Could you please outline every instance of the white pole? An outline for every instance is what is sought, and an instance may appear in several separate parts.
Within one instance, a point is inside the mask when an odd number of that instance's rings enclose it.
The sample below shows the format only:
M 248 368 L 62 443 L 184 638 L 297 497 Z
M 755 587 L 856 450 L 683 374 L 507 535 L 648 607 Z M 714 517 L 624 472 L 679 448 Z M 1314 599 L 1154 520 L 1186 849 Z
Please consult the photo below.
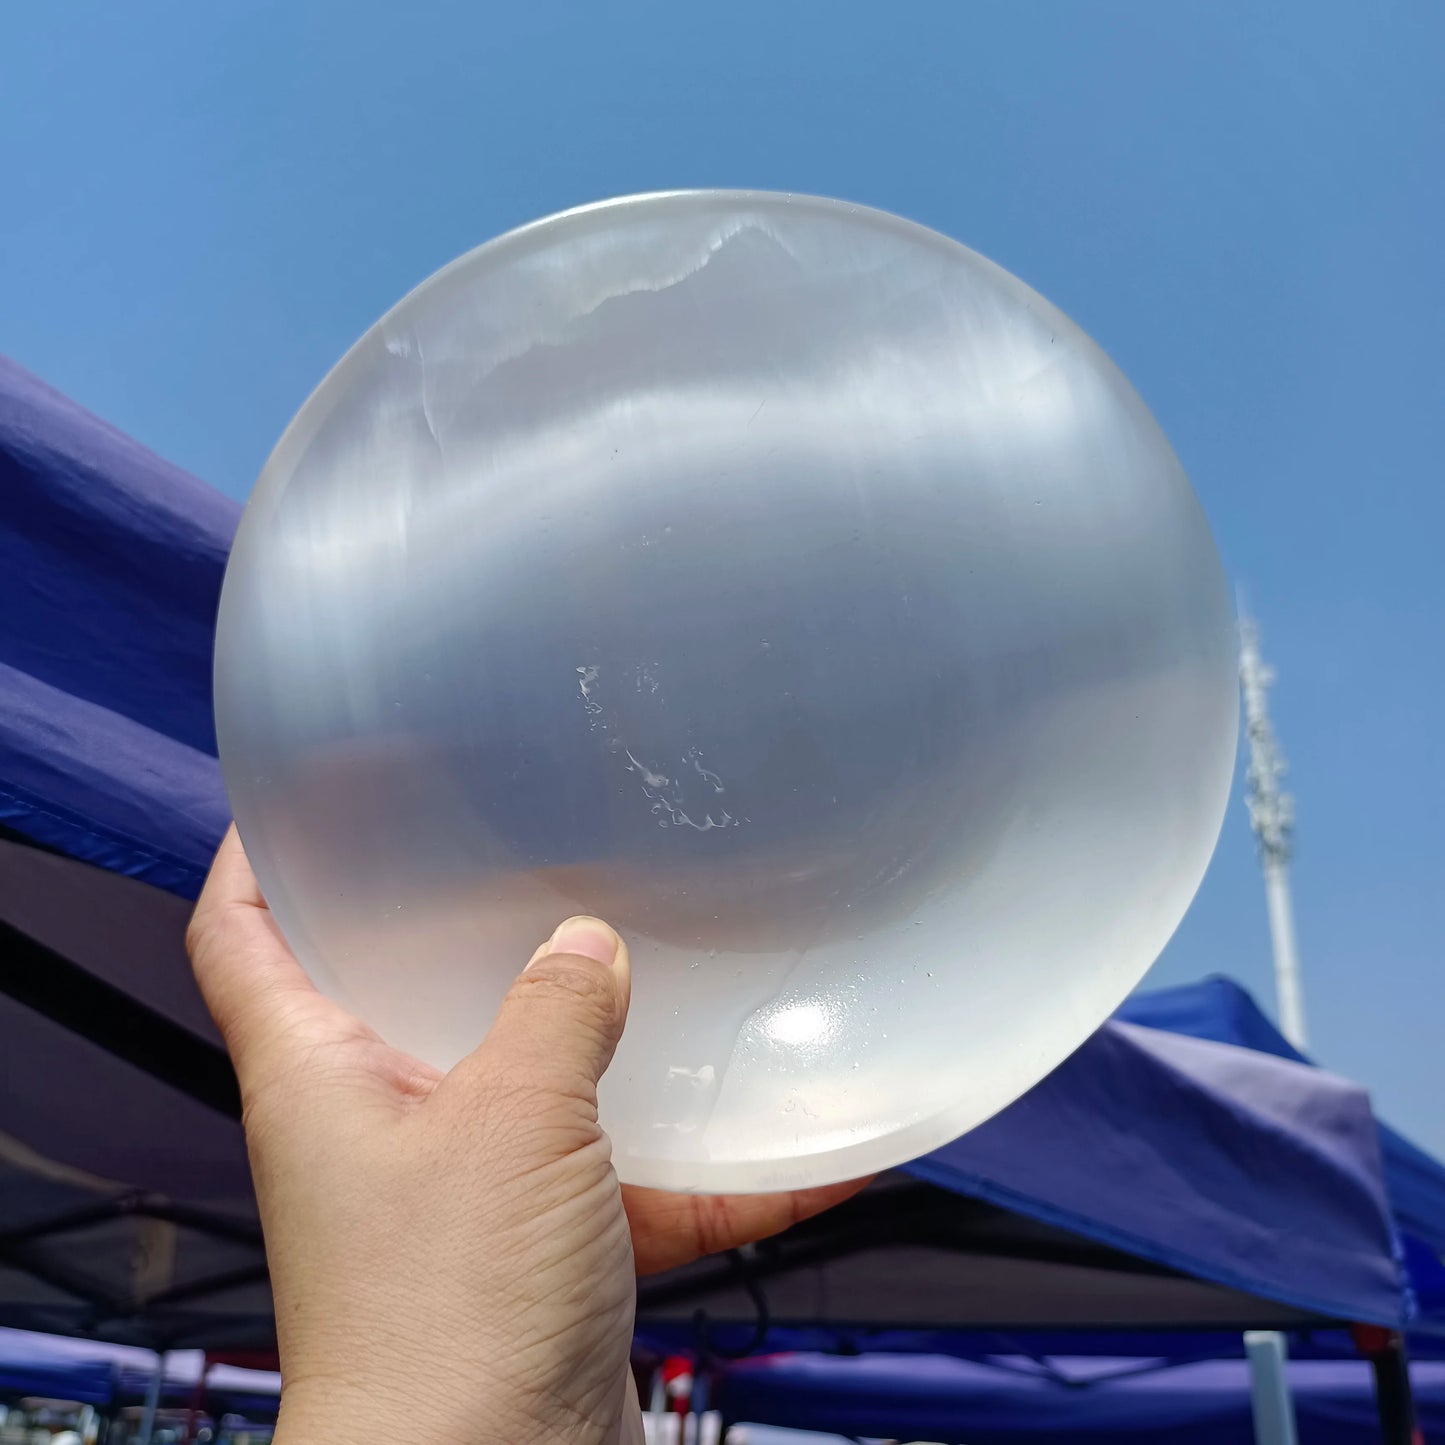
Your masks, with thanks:
M 1272 1331 L 1253 1331 L 1245 1333 L 1244 1340 L 1250 1367 L 1252 1408 L 1256 1445 L 1297 1445 L 1296 1422 L 1285 1370 L 1287 1350 L 1283 1335 Z
M 166 1352 L 157 1353 L 155 1370 L 149 1384 L 142 1417 L 135 1439 L 135 1445 L 151 1445 L 165 1374 Z
M 1301 980 L 1296 946 L 1293 911 L 1286 864 L 1266 858 L 1264 865 L 1267 905 L 1275 966 L 1278 1014 L 1281 1033 L 1303 1053 L 1307 1040 Z
M 1274 736 L 1267 710 L 1266 691 L 1275 674 L 1261 659 L 1258 628 L 1241 607 L 1239 620 L 1241 641 L 1240 674 L 1250 758 L 1248 773 L 1248 810 L 1263 866 L 1274 962 L 1279 1027 L 1287 1040 L 1303 1053 L 1307 1047 L 1307 1032 L 1288 876 L 1293 841 L 1294 801 L 1280 786 L 1286 764 Z

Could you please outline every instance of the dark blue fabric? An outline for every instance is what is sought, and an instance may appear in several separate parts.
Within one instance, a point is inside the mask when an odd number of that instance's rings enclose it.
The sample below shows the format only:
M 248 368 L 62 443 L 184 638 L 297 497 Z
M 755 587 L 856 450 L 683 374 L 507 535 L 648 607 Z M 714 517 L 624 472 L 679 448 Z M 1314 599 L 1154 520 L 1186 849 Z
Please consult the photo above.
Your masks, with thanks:
M 90 1340 L 82 1341 L 0 1327 L 0 1401 L 29 1394 L 82 1404 L 135 1406 L 144 1402 L 154 1383 L 156 1362 L 145 1349 Z M 253 1370 L 218 1367 L 214 1362 L 208 1370 L 204 1404 L 209 1412 L 236 1411 L 260 1420 L 275 1414 L 278 1390 L 278 1376 Z M 184 1408 L 197 1399 L 196 1375 L 199 1362 L 192 1359 L 190 1372 L 167 1373 L 159 1398 L 162 1406 Z
M 236 1413 L 254 1421 L 274 1416 L 279 1405 L 279 1394 L 269 1377 L 257 1373 L 253 1385 L 239 1383 L 240 1377 L 249 1372 L 231 1371 L 227 1379 L 218 1384 L 214 1378 L 208 1380 L 203 1396 L 205 1409 L 211 1414 Z M 143 1369 L 125 1367 L 117 1370 L 116 1399 L 134 1406 L 144 1400 L 153 1384 L 153 1374 Z M 195 1381 L 167 1377 L 161 1392 L 161 1403 L 168 1408 L 186 1408 L 199 1399 Z
M 100 1406 L 109 1404 L 113 1395 L 114 1373 L 111 1365 L 103 1361 L 65 1361 L 27 1357 L 26 1352 L 6 1352 L 0 1359 L 0 1401 L 32 1396 Z
M 1196 983 L 1145 991 L 1129 997 L 1114 1015 L 1120 1020 L 1183 1035 L 1229 1043 L 1301 1062 L 1313 1062 L 1292 1046 L 1244 988 L 1228 977 L 1212 975 Z
M 735 1358 L 742 1353 L 758 1356 L 801 1351 L 849 1358 L 867 1354 L 942 1355 L 975 1361 L 998 1355 L 1160 1358 L 1175 1362 L 1244 1358 L 1243 1335 L 1238 1331 L 1088 1331 L 864 1329 L 826 1326 L 770 1326 L 761 1342 L 754 1348 L 755 1326 L 708 1323 L 706 1339 L 718 1358 Z M 1286 1332 L 1290 1360 L 1357 1360 L 1360 1356 L 1348 1329 L 1324 1328 Z M 648 1321 L 638 1327 L 634 1340 L 640 1353 L 660 1356 L 697 1354 L 699 1333 L 695 1323 Z
M 1253 1439 L 1247 1366 L 1241 1361 L 1210 1361 L 1157 1369 L 1158 1361 L 1058 1359 L 1047 1368 L 1024 1358 L 985 1363 L 929 1356 L 844 1359 L 802 1355 L 747 1361 L 728 1369 L 718 1402 L 728 1419 L 850 1435 L 990 1445 L 1036 1445 L 1059 1441 L 1169 1440 L 1170 1445 L 1209 1445 Z M 1289 1376 L 1302 1445 L 1372 1445 L 1380 1436 L 1371 1372 L 1363 1362 L 1315 1362 L 1291 1367 Z M 1434 1364 L 1413 1369 L 1417 1417 L 1427 1439 L 1445 1430 L 1445 1366 Z
M 46 847 L 190 897 L 197 891 L 228 814 L 217 770 L 210 700 L 211 640 L 224 565 L 240 508 L 131 440 L 8 361 L 0 357 L 0 788 L 0 823 Z
M 145 1400 L 155 1379 L 152 1371 L 129 1363 L 125 1358 L 65 1357 L 50 1337 L 6 1331 L 0 1341 L 0 1402 L 31 1396 L 99 1406 L 137 1406 Z M 279 1400 L 272 1376 L 230 1370 L 219 1380 L 210 1378 L 203 1396 L 205 1408 L 213 1414 L 235 1412 L 256 1420 L 274 1416 Z M 194 1379 L 166 1377 L 159 1403 L 168 1408 L 186 1408 L 198 1398 Z
M 1291 1046 L 1243 988 L 1228 978 L 1214 976 L 1195 984 L 1145 992 L 1128 999 L 1115 1016 L 1122 1020 L 1179 1034 L 1225 1042 L 1286 1058 L 1311 1062 Z M 1445 1166 L 1383 1123 L 1379 1128 L 1388 1193 L 1401 1230 L 1427 1246 L 1436 1265 L 1445 1250 Z M 1445 1307 L 1445 1273 L 1432 1283 Z
M 1106 1026 L 1042 1083 L 990 1122 L 905 1168 L 919 1177 L 1204 1279 L 1338 1319 L 1400 1321 L 1401 1301 L 1372 1113 L 1362 1090 L 1331 1075 L 1249 1051 L 1113 1022 Z
M 1440 1354 L 1445 1345 L 1445 1167 L 1385 1123 L 1378 1126 L 1387 1192 L 1400 1231 L 1403 1260 L 1414 1300 L 1412 1347 L 1418 1353 Z M 1242 986 L 1229 978 L 1214 975 L 1198 983 L 1145 992 L 1126 1001 L 1116 1017 L 1183 1035 L 1227 1042 L 1306 1063 L 1313 1062 L 1293 1047 Z

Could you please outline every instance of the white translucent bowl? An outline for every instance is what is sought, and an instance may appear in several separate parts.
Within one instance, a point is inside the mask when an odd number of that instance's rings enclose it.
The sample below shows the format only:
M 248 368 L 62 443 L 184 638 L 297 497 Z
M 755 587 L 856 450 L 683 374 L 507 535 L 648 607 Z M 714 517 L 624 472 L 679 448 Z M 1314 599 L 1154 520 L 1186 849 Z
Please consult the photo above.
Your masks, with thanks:
M 624 1181 L 679 1190 L 754 1191 L 819 1184 L 897 1164 L 963 1133 L 1027 1090 L 1096 1028 L 1152 963 L 1192 899 L 1216 840 L 1230 783 L 1237 732 L 1234 644 L 1226 587 L 1204 515 L 1166 439 L 1126 380 L 1086 336 L 1023 283 L 954 241 L 887 214 L 832 201 L 762 193 L 700 191 L 612 201 L 544 220 L 477 249 L 426 281 L 369 331 L 311 396 L 269 460 L 244 517 L 226 580 L 217 644 L 217 723 L 229 796 L 261 885 L 288 939 L 317 982 L 405 1050 L 447 1067 L 479 1042 L 509 981 L 558 921 L 579 911 L 604 916 L 629 938 L 636 976 L 628 1034 L 603 1084 L 602 1113 Z

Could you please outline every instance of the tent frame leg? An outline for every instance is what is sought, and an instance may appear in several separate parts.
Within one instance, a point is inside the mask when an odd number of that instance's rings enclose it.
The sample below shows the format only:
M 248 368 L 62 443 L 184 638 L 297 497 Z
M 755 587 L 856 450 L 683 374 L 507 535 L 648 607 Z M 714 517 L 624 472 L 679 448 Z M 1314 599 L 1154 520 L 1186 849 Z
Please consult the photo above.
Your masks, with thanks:
M 1250 1368 L 1252 1410 L 1256 1445 L 1297 1445 L 1298 1438 L 1294 1408 L 1286 1371 L 1288 1355 L 1285 1337 L 1276 1331 L 1249 1331 L 1244 1334 L 1244 1344 Z
M 1352 1332 L 1356 1350 L 1371 1363 L 1383 1445 L 1417 1445 L 1420 1440 L 1415 1421 L 1412 1387 L 1404 1341 L 1399 1332 L 1380 1327 L 1356 1326 Z
M 165 1376 L 166 1352 L 157 1352 L 154 1372 L 149 1383 L 141 1421 L 134 1439 L 134 1445 L 151 1445 Z

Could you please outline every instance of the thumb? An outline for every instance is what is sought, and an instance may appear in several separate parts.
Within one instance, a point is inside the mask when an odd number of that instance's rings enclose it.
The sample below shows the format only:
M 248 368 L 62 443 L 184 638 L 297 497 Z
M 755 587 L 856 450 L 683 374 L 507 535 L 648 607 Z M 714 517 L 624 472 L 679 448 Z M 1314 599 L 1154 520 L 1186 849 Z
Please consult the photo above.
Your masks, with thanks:
M 612 928 L 597 918 L 581 916 L 565 920 L 535 955 L 512 985 L 487 1036 L 477 1050 L 453 1070 L 448 1082 L 465 1085 L 471 1080 L 500 1082 L 540 1094 L 580 1099 L 595 1105 L 597 1083 L 611 1060 L 622 1033 L 630 995 L 630 960 L 626 945 Z

